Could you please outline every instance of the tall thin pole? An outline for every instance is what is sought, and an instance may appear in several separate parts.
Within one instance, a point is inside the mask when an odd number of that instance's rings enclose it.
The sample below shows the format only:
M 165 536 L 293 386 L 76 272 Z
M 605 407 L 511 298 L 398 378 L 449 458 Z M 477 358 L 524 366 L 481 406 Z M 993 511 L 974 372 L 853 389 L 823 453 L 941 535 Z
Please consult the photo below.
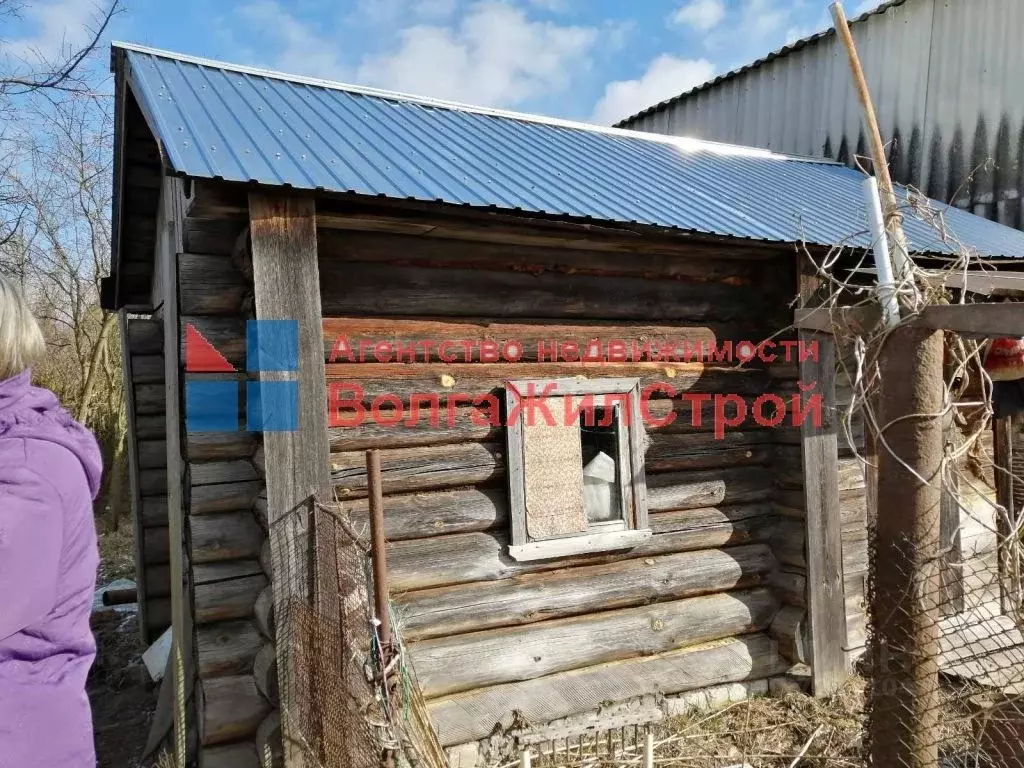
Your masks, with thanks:
M 379 623 L 379 633 L 382 650 L 385 654 L 392 645 L 389 609 L 389 590 L 386 557 L 386 540 L 385 536 L 380 457 L 378 451 L 370 449 L 366 453 L 366 460 L 368 484 L 371 528 L 371 552 L 374 580 L 375 613 Z
M 877 179 L 887 231 L 892 248 L 892 259 L 898 283 L 908 278 L 910 264 L 905 236 L 902 226 L 902 219 L 888 167 L 883 143 L 867 83 L 842 4 L 834 1 L 829 7 L 839 39 L 847 52 L 855 89 L 863 110 L 863 119 L 870 145 L 874 172 Z

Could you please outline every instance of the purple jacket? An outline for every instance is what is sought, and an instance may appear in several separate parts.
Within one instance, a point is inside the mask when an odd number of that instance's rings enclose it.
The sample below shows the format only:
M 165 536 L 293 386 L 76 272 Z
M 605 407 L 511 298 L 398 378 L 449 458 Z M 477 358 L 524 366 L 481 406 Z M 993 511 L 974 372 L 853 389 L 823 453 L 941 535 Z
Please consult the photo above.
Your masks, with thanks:
M 96 654 L 89 623 L 99 557 L 92 506 L 101 478 L 101 456 L 94 437 L 60 407 L 53 393 L 31 385 L 29 371 L 0 382 L 0 768 L 95 768 L 90 706 L 85 691 L 86 676 Z

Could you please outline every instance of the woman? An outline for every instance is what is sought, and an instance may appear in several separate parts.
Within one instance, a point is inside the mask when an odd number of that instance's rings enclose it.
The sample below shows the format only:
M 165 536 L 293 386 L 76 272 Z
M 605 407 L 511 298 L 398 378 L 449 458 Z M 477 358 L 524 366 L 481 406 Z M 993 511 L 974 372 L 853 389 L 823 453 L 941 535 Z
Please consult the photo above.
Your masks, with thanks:
M 97 541 L 91 504 L 101 481 L 101 457 L 93 435 L 71 418 L 50 391 L 32 386 L 29 366 L 46 352 L 42 335 L 18 288 L 0 275 L 0 768 L 95 768 L 90 706 L 85 692 L 86 677 L 96 652 L 89 621 L 98 563 Z

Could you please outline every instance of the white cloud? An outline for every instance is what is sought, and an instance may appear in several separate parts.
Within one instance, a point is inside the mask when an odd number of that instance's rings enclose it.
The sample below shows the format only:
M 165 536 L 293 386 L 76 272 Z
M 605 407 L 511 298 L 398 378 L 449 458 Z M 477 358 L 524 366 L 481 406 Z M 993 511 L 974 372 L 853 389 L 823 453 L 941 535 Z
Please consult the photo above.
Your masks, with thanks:
M 39 2 L 26 5 L 20 12 L 23 22 L 30 32 L 22 38 L 5 41 L 2 47 L 5 55 L 19 59 L 36 59 L 51 60 L 66 54 L 89 41 L 97 24 L 102 18 L 102 11 L 95 0 L 52 0 L 48 2 Z
M 339 47 L 327 36 L 321 33 L 311 25 L 296 18 L 275 0 L 255 0 L 237 9 L 240 15 L 252 28 L 272 37 L 277 46 L 277 52 L 272 65 L 281 71 L 330 79 L 346 79 L 348 72 L 342 60 L 335 52 Z
M 644 74 L 639 79 L 613 82 L 607 85 L 603 96 L 594 109 L 592 121 L 602 124 L 610 124 L 666 99 L 680 94 L 709 80 L 714 75 L 715 69 L 711 62 L 705 59 L 683 59 L 663 53 L 651 62 Z
M 507 2 L 491 0 L 473 5 L 455 26 L 419 25 L 406 28 L 399 33 L 397 47 L 391 51 L 365 59 L 357 69 L 358 82 L 386 88 L 484 105 L 513 106 L 533 98 L 561 92 L 568 88 L 575 74 L 589 68 L 591 51 L 599 38 L 598 30 L 588 27 L 568 26 L 530 20 L 522 9 Z
M 689 26 L 699 31 L 706 32 L 717 26 L 724 18 L 726 10 L 723 0 L 688 0 L 670 16 L 670 21 L 675 24 Z

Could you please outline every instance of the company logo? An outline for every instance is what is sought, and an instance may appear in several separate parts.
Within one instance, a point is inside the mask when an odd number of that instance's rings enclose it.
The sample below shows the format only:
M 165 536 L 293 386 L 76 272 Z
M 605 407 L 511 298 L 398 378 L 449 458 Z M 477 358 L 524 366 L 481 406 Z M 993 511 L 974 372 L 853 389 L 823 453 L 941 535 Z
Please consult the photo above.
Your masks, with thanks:
M 242 430 L 241 420 L 240 393 L 243 387 L 245 392 L 244 430 L 258 432 L 295 431 L 298 427 L 298 326 L 296 320 L 248 320 L 246 328 L 245 376 L 206 338 L 191 324 L 186 324 L 185 351 L 186 393 L 186 426 L 189 432 L 233 432 Z

